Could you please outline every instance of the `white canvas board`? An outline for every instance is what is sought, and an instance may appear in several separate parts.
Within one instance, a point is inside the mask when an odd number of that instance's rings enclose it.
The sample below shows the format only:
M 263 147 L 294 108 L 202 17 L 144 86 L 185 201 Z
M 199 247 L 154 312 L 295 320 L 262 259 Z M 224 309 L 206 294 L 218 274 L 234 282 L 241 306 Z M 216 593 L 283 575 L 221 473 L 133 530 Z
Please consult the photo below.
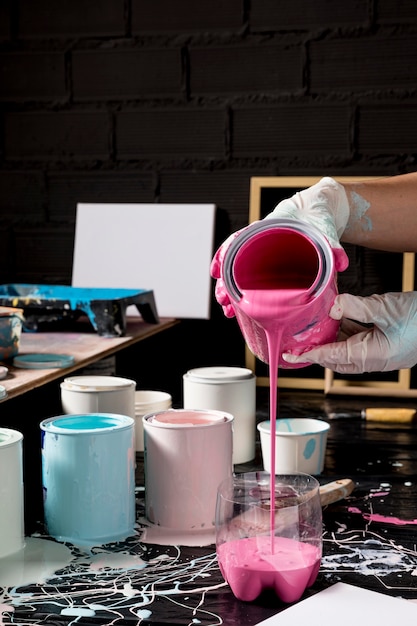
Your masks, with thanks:
M 211 288 L 210 265 L 214 250 L 215 204 L 104 204 L 78 203 L 77 208 L 72 279 L 72 287 L 92 287 L 153 289 L 158 313 L 162 317 L 208 319 L 210 315 Z M 128 315 L 136 313 L 135 307 L 129 307 Z
M 351 626 L 356 623 L 362 625 L 392 626 L 396 624 L 407 625 L 417 624 L 417 606 L 414 602 L 390 596 L 343 583 L 336 583 L 335 585 L 308 598 L 261 622 L 256 626 L 292 626 L 305 624 L 307 626 Z

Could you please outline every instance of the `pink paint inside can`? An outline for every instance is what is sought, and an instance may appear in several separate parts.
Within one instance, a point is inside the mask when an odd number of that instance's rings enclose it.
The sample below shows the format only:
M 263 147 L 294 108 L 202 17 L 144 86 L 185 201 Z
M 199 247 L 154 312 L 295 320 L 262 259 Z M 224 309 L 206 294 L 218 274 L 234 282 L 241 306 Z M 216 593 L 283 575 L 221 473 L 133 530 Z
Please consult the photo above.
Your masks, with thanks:
M 197 426 L 199 427 L 222 423 L 226 421 L 226 418 L 222 415 L 217 415 L 209 412 L 205 413 L 200 411 L 180 410 L 173 409 L 167 411 L 155 413 L 147 417 L 147 420 L 155 426 L 168 427 L 182 427 Z

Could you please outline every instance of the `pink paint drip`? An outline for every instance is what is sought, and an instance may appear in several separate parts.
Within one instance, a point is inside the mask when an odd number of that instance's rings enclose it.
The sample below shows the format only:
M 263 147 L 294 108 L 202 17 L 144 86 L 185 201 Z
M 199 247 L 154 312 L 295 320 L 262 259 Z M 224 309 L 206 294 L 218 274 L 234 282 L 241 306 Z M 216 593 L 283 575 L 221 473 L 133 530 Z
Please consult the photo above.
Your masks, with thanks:
M 364 513 L 356 507 L 349 507 L 348 510 L 351 513 L 360 514 L 367 521 L 383 523 L 402 526 L 407 525 L 417 525 L 417 519 L 411 520 L 403 520 L 397 517 L 384 516 L 379 514 Z
M 299 541 L 275 537 L 275 506 L 270 507 L 270 521 L 269 556 L 265 556 L 265 545 L 258 543 L 266 541 L 267 537 L 260 537 L 238 540 L 238 546 L 232 545 L 236 542 L 229 542 L 220 547 L 220 557 L 219 561 L 236 597 L 246 600 L 254 600 L 264 588 L 274 588 L 278 596 L 285 602 L 292 602 L 298 600 L 306 588 L 314 583 L 318 573 L 320 564 L 320 555 L 316 547 Z M 297 310 L 303 303 L 306 297 L 306 290 L 283 289 L 279 290 L 248 290 L 243 292 L 241 307 L 247 315 L 261 325 L 267 338 L 270 375 L 270 453 L 271 463 L 270 486 L 270 502 L 275 503 L 275 456 L 278 374 L 278 365 L 282 347 L 283 328 L 287 328 L 297 314 Z M 234 552 L 234 565 L 230 565 L 229 550 Z M 262 545 L 262 557 L 259 556 L 259 545 Z M 285 548 L 290 550 L 285 558 Z

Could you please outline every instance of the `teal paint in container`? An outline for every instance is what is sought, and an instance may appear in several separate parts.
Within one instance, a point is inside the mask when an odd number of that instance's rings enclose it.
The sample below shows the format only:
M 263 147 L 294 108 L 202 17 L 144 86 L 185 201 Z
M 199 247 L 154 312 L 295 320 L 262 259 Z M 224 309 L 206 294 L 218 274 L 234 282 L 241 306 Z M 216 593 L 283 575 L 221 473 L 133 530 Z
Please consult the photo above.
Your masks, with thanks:
M 134 419 L 128 416 L 108 413 L 88 413 L 90 414 L 64 415 L 43 420 L 40 425 L 42 440 L 42 478 L 45 521 L 48 533 L 59 541 L 67 541 L 77 545 L 103 544 L 121 540 L 134 534 L 135 514 L 135 456 Z

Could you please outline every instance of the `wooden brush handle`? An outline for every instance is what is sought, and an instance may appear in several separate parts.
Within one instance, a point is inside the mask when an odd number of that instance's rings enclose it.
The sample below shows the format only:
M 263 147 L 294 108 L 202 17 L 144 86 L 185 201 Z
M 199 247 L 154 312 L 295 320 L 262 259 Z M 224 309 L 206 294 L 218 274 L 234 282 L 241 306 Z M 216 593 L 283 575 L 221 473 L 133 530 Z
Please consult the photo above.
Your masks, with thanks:
M 355 486 L 354 483 L 351 479 L 340 479 L 319 487 L 320 497 L 322 507 L 335 502 L 342 499 L 346 497 L 351 494 Z

